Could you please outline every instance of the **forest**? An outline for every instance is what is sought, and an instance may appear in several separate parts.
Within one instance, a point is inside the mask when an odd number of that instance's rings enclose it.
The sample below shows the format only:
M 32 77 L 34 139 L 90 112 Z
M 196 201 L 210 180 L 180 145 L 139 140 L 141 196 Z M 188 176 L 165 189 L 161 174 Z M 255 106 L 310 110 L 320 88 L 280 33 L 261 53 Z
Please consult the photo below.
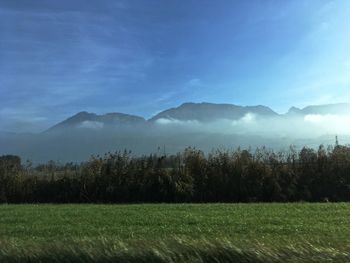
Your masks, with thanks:
M 168 203 L 191 202 L 195 203 L 218 202 L 327 202 L 350 201 L 350 146 L 336 144 L 326 147 L 322 145 L 315 149 L 305 147 L 298 151 L 292 145 L 288 151 L 276 152 L 265 147 L 255 149 L 213 150 L 210 154 L 206 154 L 200 150 L 193 148 L 187 148 L 182 152 L 175 155 L 157 154 L 136 157 L 126 150 L 113 153 L 107 153 L 102 156 L 92 156 L 87 162 L 61 164 L 51 161 L 45 164 L 33 165 L 30 161 L 22 162 L 19 156 L 5 155 L 0 157 L 0 203 Z

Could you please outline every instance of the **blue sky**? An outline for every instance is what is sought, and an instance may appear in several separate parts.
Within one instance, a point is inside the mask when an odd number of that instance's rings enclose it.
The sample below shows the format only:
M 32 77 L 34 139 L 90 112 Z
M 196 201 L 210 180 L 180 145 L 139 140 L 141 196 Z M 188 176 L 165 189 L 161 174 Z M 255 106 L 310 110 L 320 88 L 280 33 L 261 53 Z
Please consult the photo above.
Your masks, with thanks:
M 39 131 L 77 112 L 84 110 L 97 113 L 114 112 L 124 112 L 149 117 L 164 109 L 189 101 L 200 102 L 230 103 L 244 105 L 264 104 L 281 113 L 286 112 L 291 105 L 301 107 L 311 104 L 350 102 L 350 0 L 333 1 L 323 0 L 318 1 L 278 0 L 274 1 L 190 0 L 85 1 L 45 0 L 0 0 L 0 130 L 25 131 Z

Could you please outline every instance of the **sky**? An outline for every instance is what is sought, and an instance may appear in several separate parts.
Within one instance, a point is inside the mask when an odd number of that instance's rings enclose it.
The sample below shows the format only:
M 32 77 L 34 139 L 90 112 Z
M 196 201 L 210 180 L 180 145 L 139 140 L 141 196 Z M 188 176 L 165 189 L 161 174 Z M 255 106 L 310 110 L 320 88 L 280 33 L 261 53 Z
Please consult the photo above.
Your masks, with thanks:
M 262 0 L 241 1 L 223 0 L 176 0 L 172 1 L 137 0 L 61 1 L 51 0 L 0 0 L 0 131 L 38 132 L 80 111 L 86 111 L 98 113 L 121 112 L 139 115 L 148 118 L 165 109 L 177 106 L 185 102 L 199 102 L 228 103 L 243 105 L 265 105 L 280 113 L 284 113 L 292 106 L 303 107 L 308 105 L 350 102 L 350 1 Z

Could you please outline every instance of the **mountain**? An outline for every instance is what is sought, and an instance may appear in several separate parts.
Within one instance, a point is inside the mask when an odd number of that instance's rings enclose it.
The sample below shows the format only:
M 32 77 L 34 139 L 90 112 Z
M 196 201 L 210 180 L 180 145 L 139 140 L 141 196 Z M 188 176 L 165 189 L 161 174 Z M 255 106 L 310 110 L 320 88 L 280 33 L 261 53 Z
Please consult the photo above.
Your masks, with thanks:
M 293 106 L 293 108 L 292 106 L 286 114 L 287 115 L 302 115 L 302 110 L 299 108 Z
M 295 115 L 295 114 L 302 115 L 316 114 L 323 115 L 331 114 L 336 115 L 345 115 L 350 114 L 350 103 L 339 103 L 337 104 L 316 105 L 315 105 L 304 107 L 306 108 L 301 109 L 294 107 L 290 108 L 290 109 L 287 114 L 288 115 L 292 114 Z
M 208 122 L 222 119 L 237 120 L 243 117 L 247 114 L 250 113 L 266 117 L 269 116 L 277 116 L 278 114 L 269 108 L 265 106 L 241 106 L 230 104 L 222 104 L 206 103 L 184 103 L 178 107 L 169 109 L 161 112 L 156 115 L 149 120 L 152 121 L 156 121 L 160 119 L 174 119 L 183 121 L 194 120 L 204 122 Z
M 198 148 L 207 153 L 216 148 L 228 149 L 238 147 L 253 149 L 258 146 L 266 146 L 278 150 L 289 149 L 290 144 L 300 148 L 305 145 L 316 147 L 320 144 L 329 145 L 333 143 L 337 134 L 342 144 L 350 143 L 350 128 L 347 124 L 350 111 L 350 104 L 338 104 L 311 106 L 300 109 L 294 107 L 286 114 L 281 115 L 264 106 L 241 106 L 229 104 L 197 103 L 185 103 L 177 107 L 163 111 L 148 120 L 138 116 L 120 113 L 111 113 L 100 115 L 94 113 L 80 112 L 55 125 L 45 132 L 36 134 L 0 132 L 0 154 L 11 154 L 18 155 L 24 160 L 29 159 L 35 162 L 45 162 L 49 160 L 57 160 L 62 162 L 79 161 L 87 160 L 93 154 L 102 154 L 126 149 L 132 151 L 136 155 L 156 153 L 161 149 L 168 154 L 180 151 L 189 146 Z M 308 114 L 335 114 L 326 118 L 303 118 Z
M 149 123 L 155 123 L 162 119 L 184 121 L 196 121 L 206 123 L 224 119 L 229 120 L 239 120 L 249 113 L 256 115 L 259 118 L 273 117 L 304 116 L 310 114 L 334 114 L 339 115 L 350 114 L 350 103 L 319 105 L 308 106 L 301 109 L 294 107 L 290 108 L 287 114 L 280 115 L 268 107 L 260 105 L 254 106 L 242 106 L 231 104 L 219 104 L 203 102 L 201 103 L 184 103 L 177 107 L 168 109 L 161 112 L 146 121 L 143 117 L 121 113 L 109 113 L 102 115 L 98 115 L 94 113 L 80 112 L 48 129 L 49 132 L 61 130 L 67 128 L 74 128 L 94 130 L 99 130 L 103 128 L 108 128 L 115 127 L 119 128 L 124 127 L 131 127 L 137 125 L 141 125 Z
M 84 111 L 76 114 L 48 129 L 47 131 L 54 131 L 61 130 L 65 128 L 82 128 L 97 129 L 104 128 L 110 126 L 130 125 L 139 124 L 145 123 L 147 121 L 142 117 L 121 113 L 109 113 L 102 115 L 98 115 L 94 113 L 89 113 Z

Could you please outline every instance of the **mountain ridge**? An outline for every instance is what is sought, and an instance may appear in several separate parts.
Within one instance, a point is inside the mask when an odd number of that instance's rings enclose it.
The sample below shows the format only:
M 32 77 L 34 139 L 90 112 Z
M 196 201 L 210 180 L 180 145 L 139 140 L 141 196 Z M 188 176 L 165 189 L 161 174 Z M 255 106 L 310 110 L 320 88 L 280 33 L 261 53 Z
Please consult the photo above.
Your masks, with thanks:
M 202 121 L 206 122 L 218 119 L 229 119 L 236 120 L 240 118 L 244 117 L 245 114 L 250 113 L 256 114 L 264 116 L 277 116 L 278 114 L 268 107 L 263 105 L 251 106 L 241 106 L 233 104 L 219 104 L 204 102 L 200 103 L 184 103 L 177 107 L 168 109 L 161 112 L 149 119 L 149 121 L 155 121 L 162 118 L 174 119 L 187 121 L 192 120 Z
M 309 105 L 303 108 L 291 107 L 287 113 L 285 114 L 305 114 L 303 115 L 310 114 L 341 114 L 339 115 L 346 114 L 350 114 L 350 103 L 336 103 L 332 104 L 327 104 L 313 105 Z
M 291 115 L 324 114 L 338 114 L 345 113 L 350 114 L 350 103 L 341 103 L 318 105 L 311 105 L 303 108 L 291 107 L 287 113 L 283 114 L 277 113 L 267 106 L 262 105 L 248 106 L 243 106 L 226 103 L 214 103 L 204 102 L 198 103 L 190 102 L 186 102 L 176 107 L 166 109 L 148 119 L 141 116 L 117 112 L 103 114 L 99 115 L 95 113 L 91 113 L 84 111 L 82 111 L 60 122 L 45 131 L 53 131 L 69 127 L 84 127 L 84 122 L 87 128 L 90 125 L 96 125 L 96 127 L 114 125 L 128 125 L 137 124 L 154 123 L 161 119 L 184 121 L 192 121 L 209 122 L 221 119 L 237 120 L 249 113 L 264 117 L 273 117 Z
M 85 123 L 86 125 L 91 124 L 96 124 L 100 123 L 102 125 L 106 125 L 127 124 L 142 123 L 147 121 L 144 118 L 140 116 L 123 113 L 118 113 L 116 112 L 103 114 L 99 115 L 95 113 L 91 113 L 84 111 L 82 111 L 62 121 L 46 130 L 47 132 L 52 131 L 70 127 L 76 127 L 80 125 Z
M 6 154 L 10 153 L 18 155 L 24 160 L 28 158 L 37 161 L 59 160 L 64 161 L 82 161 L 87 159 L 93 154 L 100 154 L 110 151 L 127 149 L 138 155 L 158 152 L 159 147 L 166 148 L 167 153 L 173 154 L 187 147 L 196 147 L 209 154 L 212 149 L 219 147 L 244 147 L 249 148 L 267 145 L 275 149 L 289 149 L 290 145 L 305 146 L 317 146 L 321 144 L 328 145 L 334 141 L 334 136 L 339 135 L 343 144 L 350 142 L 350 128 L 347 124 L 350 115 L 343 118 L 339 115 L 343 112 L 350 112 L 350 104 L 339 104 L 311 106 L 300 109 L 294 107 L 291 111 L 295 111 L 297 115 L 279 114 L 264 106 L 241 106 L 229 104 L 197 103 L 184 103 L 177 107 L 165 110 L 148 119 L 139 116 L 121 113 L 109 113 L 100 115 L 84 111 L 76 114 L 53 126 L 46 132 L 29 134 L 21 133 L 0 135 L 0 153 Z M 317 116 L 306 118 L 304 114 L 320 114 L 324 112 L 331 115 L 338 111 L 339 116 L 328 116 L 324 118 Z M 184 121 L 173 119 L 181 117 L 185 120 L 200 119 L 200 121 Z M 223 121 L 218 120 L 219 116 Z

